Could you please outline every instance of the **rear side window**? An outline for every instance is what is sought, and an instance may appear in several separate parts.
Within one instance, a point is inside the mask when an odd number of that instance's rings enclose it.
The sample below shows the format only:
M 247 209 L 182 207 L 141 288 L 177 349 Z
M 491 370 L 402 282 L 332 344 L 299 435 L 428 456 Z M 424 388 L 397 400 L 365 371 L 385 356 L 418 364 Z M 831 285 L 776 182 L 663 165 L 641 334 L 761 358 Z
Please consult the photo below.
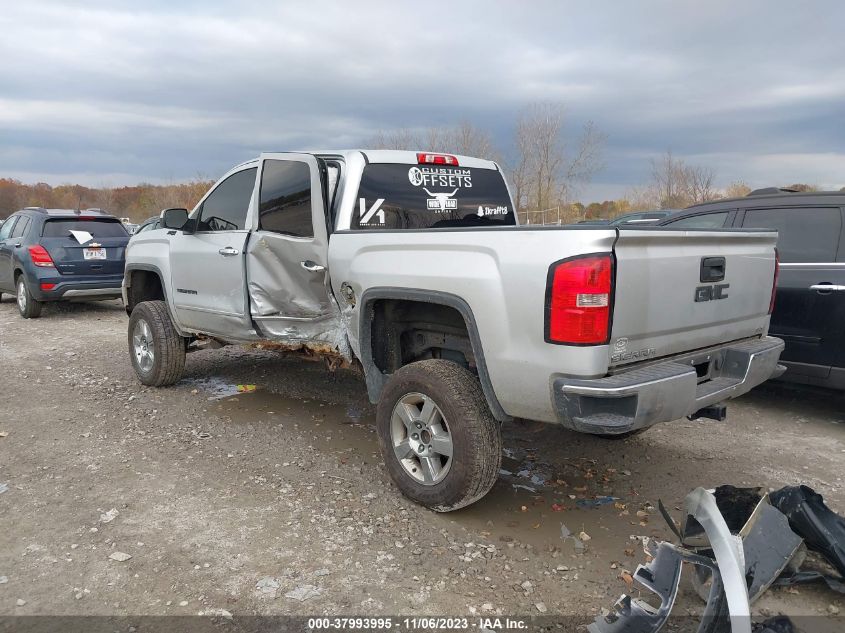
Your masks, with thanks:
M 31 222 L 29 218 L 24 216 L 20 216 L 11 234 L 11 238 L 22 237 L 26 232 Z
M 495 170 L 434 165 L 370 164 L 364 168 L 352 220 L 352 229 L 412 229 L 497 226 L 515 225 L 515 217 L 508 192 L 501 173 Z
M 672 228 L 723 228 L 728 216 L 728 211 L 714 213 L 696 215 L 683 218 L 666 225 Z
M 781 263 L 794 263 L 831 262 L 835 261 L 841 232 L 842 222 L 840 210 L 836 208 L 780 208 L 776 209 L 750 209 L 746 211 L 743 223 L 743 228 L 770 228 L 779 230 L 778 249 Z
M 128 237 L 128 234 L 120 221 L 116 219 L 86 219 L 82 220 L 73 218 L 56 218 L 45 221 L 41 236 L 50 238 L 63 237 L 72 237 L 69 230 L 85 231 L 91 234 L 93 238 L 118 237 Z
M 263 167 L 260 195 L 259 218 L 259 229 L 300 237 L 313 237 L 311 194 L 311 176 L 309 167 L 305 162 L 286 160 L 265 160 Z
M 203 202 L 197 231 L 222 231 L 241 230 L 245 229 L 246 218 L 256 179 L 257 167 L 253 167 L 233 174 L 218 185 Z
M 0 240 L 8 239 L 19 216 L 12 216 L 5 221 L 0 228 Z

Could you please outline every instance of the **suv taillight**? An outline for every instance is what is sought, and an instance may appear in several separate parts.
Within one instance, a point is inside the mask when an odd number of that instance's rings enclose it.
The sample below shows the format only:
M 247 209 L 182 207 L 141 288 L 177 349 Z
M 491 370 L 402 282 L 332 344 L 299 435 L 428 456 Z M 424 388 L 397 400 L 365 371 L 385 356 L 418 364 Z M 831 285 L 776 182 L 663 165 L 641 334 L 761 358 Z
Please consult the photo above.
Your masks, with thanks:
M 47 250 L 42 245 L 32 245 L 28 249 L 33 265 L 40 267 L 54 267 L 53 261 Z
M 613 259 L 611 254 L 590 254 L 567 259 L 553 264 L 550 268 L 547 282 L 545 340 L 550 343 L 580 345 L 606 344 L 609 340 L 611 307 L 613 287 Z
M 774 309 L 776 297 L 777 285 L 779 273 L 779 254 L 777 248 L 775 248 L 775 256 L 774 271 L 772 288 L 769 308 L 768 313 L 770 315 L 772 314 Z

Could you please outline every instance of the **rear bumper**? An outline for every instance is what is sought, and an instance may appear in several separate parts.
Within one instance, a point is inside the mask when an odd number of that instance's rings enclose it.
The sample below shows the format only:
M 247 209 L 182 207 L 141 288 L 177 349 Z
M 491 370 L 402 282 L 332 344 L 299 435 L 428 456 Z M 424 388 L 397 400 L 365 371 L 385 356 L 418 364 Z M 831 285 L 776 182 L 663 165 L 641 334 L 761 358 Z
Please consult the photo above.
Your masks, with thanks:
M 110 276 L 98 276 L 88 279 L 75 278 L 71 280 L 59 276 L 39 279 L 34 283 L 30 284 L 30 291 L 37 301 L 82 300 L 101 300 L 121 298 L 121 291 L 122 275 Z M 42 290 L 41 283 L 52 283 L 56 285 L 51 290 Z
M 740 342 L 646 366 L 599 379 L 556 378 L 553 382 L 554 404 L 561 423 L 570 428 L 587 433 L 618 434 L 685 417 L 703 408 L 743 394 L 770 378 L 780 375 L 785 369 L 777 363 L 785 344 L 774 336 Z M 700 377 L 696 367 L 707 372 Z

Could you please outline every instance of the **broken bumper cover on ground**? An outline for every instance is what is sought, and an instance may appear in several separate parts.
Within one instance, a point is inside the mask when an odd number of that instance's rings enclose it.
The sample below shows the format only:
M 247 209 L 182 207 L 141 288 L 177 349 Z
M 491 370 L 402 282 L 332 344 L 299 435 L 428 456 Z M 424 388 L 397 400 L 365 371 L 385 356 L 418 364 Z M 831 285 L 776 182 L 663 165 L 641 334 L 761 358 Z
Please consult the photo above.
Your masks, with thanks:
M 763 337 L 675 358 L 666 362 L 654 363 L 625 372 L 598 379 L 556 378 L 552 384 L 556 409 L 562 425 L 582 432 L 605 434 L 619 434 L 691 415 L 704 408 L 738 396 L 785 370 L 777 362 L 784 347 L 783 341 L 773 337 Z M 707 369 L 703 380 L 699 373 L 703 367 Z

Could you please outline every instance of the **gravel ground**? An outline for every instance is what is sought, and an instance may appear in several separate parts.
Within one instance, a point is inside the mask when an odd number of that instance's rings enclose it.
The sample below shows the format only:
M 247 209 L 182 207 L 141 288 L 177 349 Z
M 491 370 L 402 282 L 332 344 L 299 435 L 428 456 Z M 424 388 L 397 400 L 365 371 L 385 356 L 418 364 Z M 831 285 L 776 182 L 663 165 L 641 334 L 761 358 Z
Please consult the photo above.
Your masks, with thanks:
M 810 484 L 838 511 L 845 511 L 845 398 L 835 393 L 766 386 L 730 405 L 726 423 L 681 421 L 657 427 L 638 437 L 611 442 L 528 421 L 506 425 L 504 472 L 490 496 L 467 509 L 442 516 L 413 505 L 394 490 L 378 455 L 372 412 L 360 377 L 352 371 L 326 372 L 324 365 L 265 350 L 234 347 L 189 354 L 185 380 L 170 389 L 144 388 L 135 380 L 126 351 L 126 317 L 118 302 L 47 307 L 41 319 L 24 321 L 7 295 L 0 310 L 0 615 L 182 615 L 226 611 L 237 614 L 577 615 L 590 619 L 627 590 L 623 574 L 645 560 L 637 536 L 671 537 L 655 508 L 658 497 L 677 512 L 685 494 L 697 486 Z M 757 614 L 826 615 L 845 608 L 842 597 L 817 586 L 771 590 L 755 607 Z M 685 583 L 676 613 L 697 612 L 702 606 Z M 576 503 L 599 495 L 618 496 L 618 502 L 590 510 Z M 257 384 L 256 392 L 236 394 L 236 384 Z

